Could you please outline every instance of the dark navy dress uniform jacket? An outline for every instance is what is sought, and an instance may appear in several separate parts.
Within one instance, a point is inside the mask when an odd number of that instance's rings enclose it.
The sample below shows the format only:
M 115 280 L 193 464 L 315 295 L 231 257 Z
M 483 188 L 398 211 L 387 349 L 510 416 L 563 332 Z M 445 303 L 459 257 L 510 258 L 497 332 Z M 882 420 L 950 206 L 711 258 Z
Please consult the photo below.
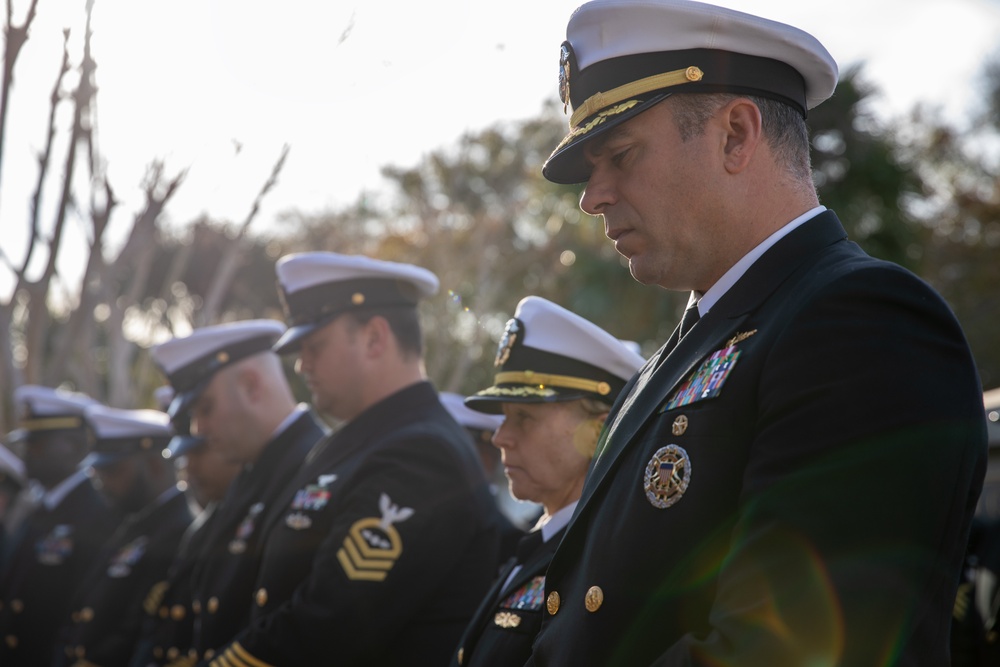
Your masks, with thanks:
M 848 239 L 836 216 L 829 210 L 804 223 L 768 249 L 678 344 L 676 333 L 624 391 L 611 415 L 579 504 L 546 576 L 546 609 L 530 666 L 732 665 L 777 667 L 806 665 L 947 665 L 949 621 L 971 519 L 985 474 L 986 447 L 982 389 L 966 340 L 950 309 L 927 284 L 900 267 L 871 258 Z

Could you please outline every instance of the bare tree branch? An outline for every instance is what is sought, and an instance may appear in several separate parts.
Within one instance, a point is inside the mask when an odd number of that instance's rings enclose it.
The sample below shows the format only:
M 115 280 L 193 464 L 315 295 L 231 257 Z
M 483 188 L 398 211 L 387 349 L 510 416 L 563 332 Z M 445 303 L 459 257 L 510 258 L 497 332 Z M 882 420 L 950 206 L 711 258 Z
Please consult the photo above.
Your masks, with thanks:
M 0 167 L 2 169 L 5 140 L 5 133 L 10 92 L 14 81 L 14 68 L 20 52 L 28 37 L 30 27 L 36 15 L 38 0 L 32 0 L 25 21 L 19 26 L 13 25 L 13 5 L 12 0 L 7 0 L 6 7 L 7 16 L 4 28 L 5 48 L 3 73 L 0 85 Z
M 39 172 L 35 190 L 32 196 L 30 216 L 30 233 L 24 260 L 20 269 L 15 272 L 20 283 L 24 281 L 24 272 L 28 266 L 39 241 L 40 235 L 39 221 L 44 185 L 50 163 L 55 134 L 55 119 L 58 106 L 62 98 L 61 91 L 63 79 L 69 71 L 69 60 L 68 43 L 70 32 L 67 28 L 64 32 L 63 55 L 59 72 L 51 93 L 45 145 L 43 151 L 38 155 Z
M 227 294 L 240 262 L 240 254 L 243 249 L 243 240 L 250 225 L 259 213 L 260 204 L 269 191 L 275 186 L 290 149 L 289 145 L 285 144 L 279 157 L 273 168 L 270 176 L 256 197 L 247 216 L 241 226 L 233 243 L 227 247 L 226 251 L 221 259 L 202 307 L 196 316 L 196 326 L 204 326 L 216 320 L 223 298 Z

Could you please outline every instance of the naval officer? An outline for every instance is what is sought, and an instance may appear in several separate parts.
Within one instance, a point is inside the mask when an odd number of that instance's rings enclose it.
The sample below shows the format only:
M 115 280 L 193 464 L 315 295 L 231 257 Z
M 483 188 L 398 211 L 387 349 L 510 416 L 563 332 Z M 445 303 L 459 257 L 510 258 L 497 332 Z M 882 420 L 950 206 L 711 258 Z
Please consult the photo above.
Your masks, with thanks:
M 635 351 L 593 323 L 545 299 L 532 295 L 521 300 L 501 339 L 494 365 L 497 370 L 493 385 L 466 399 L 469 408 L 490 415 L 502 412 L 504 419 L 493 437 L 493 444 L 500 450 L 512 497 L 541 504 L 545 511 L 534 528 L 518 545 L 517 551 L 487 595 L 468 626 L 456 652 L 453 664 L 467 666 L 521 667 L 530 655 L 532 642 L 541 623 L 546 568 L 574 510 L 606 416 L 617 395 L 645 360 Z
M 898 266 L 871 258 L 848 239 L 835 213 L 820 205 L 811 176 L 806 113 L 833 93 L 838 77 L 834 59 L 816 38 L 797 28 L 732 10 L 684 0 L 592 0 L 571 15 L 560 57 L 560 88 L 570 114 L 570 130 L 542 167 L 545 177 L 559 183 L 586 183 L 580 208 L 603 219 L 606 233 L 639 282 L 691 294 L 683 322 L 629 386 L 612 411 L 575 514 L 550 564 L 545 583 L 546 609 L 530 665 L 751 665 L 947 665 L 949 623 L 970 523 L 983 480 L 986 458 L 981 386 L 965 337 L 947 305 L 925 282 Z

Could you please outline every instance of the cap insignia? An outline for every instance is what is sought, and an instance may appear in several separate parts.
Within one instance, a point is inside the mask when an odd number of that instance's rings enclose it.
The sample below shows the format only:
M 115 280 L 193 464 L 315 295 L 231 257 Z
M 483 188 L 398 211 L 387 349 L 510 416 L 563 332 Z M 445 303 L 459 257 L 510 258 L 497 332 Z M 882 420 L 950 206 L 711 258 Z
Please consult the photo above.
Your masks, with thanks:
M 359 306 L 365 303 L 365 295 L 359 292 L 357 292 L 352 295 L 351 299 L 352 305 Z
M 559 96 L 564 105 L 563 110 L 565 114 L 570 101 L 570 79 L 572 68 L 573 53 L 571 45 L 565 41 L 560 48 L 559 79 Z
M 521 329 L 519 321 L 513 317 L 507 323 L 504 333 L 499 342 L 498 348 L 494 364 L 495 367 L 499 367 L 506 363 L 509 358 L 511 351 L 517 340 Z

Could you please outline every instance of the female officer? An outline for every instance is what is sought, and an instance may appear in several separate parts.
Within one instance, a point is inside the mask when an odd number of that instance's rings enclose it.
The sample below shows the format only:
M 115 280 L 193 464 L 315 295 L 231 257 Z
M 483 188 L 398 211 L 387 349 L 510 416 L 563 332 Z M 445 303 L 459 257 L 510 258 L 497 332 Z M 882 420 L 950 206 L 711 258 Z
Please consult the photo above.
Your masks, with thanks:
M 512 497 L 541 504 L 545 511 L 533 530 L 521 540 L 514 558 L 505 567 L 468 626 L 453 661 L 453 665 L 478 666 L 523 665 L 530 655 L 532 642 L 541 622 L 545 571 L 565 526 L 574 512 L 606 415 L 622 388 L 643 363 L 643 359 L 628 346 L 594 324 L 545 299 L 530 295 L 520 302 L 501 339 L 495 362 L 497 370 L 493 385 L 466 399 L 469 408 L 489 413 L 502 413 L 506 418 L 493 436 L 493 444 L 500 449 Z

